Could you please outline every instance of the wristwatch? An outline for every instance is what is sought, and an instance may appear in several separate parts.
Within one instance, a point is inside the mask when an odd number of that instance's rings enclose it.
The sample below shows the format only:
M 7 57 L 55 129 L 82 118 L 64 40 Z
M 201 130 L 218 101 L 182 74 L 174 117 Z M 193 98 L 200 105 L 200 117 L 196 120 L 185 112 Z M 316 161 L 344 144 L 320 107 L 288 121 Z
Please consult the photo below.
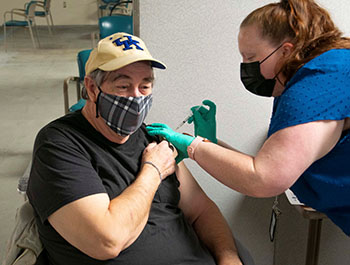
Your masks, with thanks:
M 197 136 L 187 148 L 187 152 L 190 159 L 195 160 L 194 157 L 195 150 L 199 143 L 204 142 L 209 142 L 211 141 L 207 139 L 200 136 Z

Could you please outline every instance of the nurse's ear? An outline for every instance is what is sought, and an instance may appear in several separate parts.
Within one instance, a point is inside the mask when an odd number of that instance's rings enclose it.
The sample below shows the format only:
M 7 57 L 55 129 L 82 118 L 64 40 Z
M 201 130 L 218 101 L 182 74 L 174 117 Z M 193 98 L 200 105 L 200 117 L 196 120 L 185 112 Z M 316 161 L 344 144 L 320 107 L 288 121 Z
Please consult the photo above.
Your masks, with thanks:
M 281 49 L 282 47 L 282 53 L 283 57 L 288 58 L 290 56 L 294 49 L 294 45 L 293 44 L 289 42 L 285 42 L 282 46 Z

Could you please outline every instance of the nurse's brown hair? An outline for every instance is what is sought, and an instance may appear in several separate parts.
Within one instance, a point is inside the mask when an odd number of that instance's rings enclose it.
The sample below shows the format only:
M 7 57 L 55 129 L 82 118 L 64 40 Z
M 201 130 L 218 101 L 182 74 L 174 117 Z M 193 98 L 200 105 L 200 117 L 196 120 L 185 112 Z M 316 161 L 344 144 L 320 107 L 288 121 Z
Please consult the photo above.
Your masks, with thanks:
M 288 80 L 292 77 L 299 68 L 312 59 L 321 54 L 331 49 L 350 48 L 350 39 L 342 37 L 342 32 L 336 27 L 327 11 L 321 7 L 313 0 L 283 0 L 278 3 L 269 4 L 255 10 L 244 19 L 240 26 L 242 28 L 246 26 L 255 25 L 259 27 L 261 31 L 261 37 L 267 39 L 272 44 L 277 46 L 286 41 L 293 43 L 294 49 L 291 55 L 282 67 L 282 72 Z

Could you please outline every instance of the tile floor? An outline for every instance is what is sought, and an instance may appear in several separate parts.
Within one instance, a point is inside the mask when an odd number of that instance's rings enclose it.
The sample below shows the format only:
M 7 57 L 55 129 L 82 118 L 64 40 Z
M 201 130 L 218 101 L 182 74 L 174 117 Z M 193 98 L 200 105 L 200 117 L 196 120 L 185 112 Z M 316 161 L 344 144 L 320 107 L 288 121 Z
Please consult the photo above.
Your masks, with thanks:
M 91 48 L 92 44 L 90 34 L 97 30 L 97 26 L 77 26 L 71 27 L 66 26 L 62 27 L 55 27 L 53 36 L 49 35 L 46 27 L 38 28 L 40 44 L 40 48 L 34 49 L 27 29 L 16 29 L 8 32 L 8 45 L 6 53 L 4 46 L 4 36 L 1 28 L 0 35 L 0 122 L 1 126 L 0 151 L 0 261 L 4 254 L 6 242 L 13 228 L 16 209 L 23 201 L 23 197 L 16 190 L 19 179 L 25 171 L 30 161 L 33 143 L 38 130 L 48 122 L 64 114 L 63 93 L 63 81 L 66 77 L 78 75 L 76 56 L 78 51 Z M 74 101 L 74 84 L 70 84 L 72 99 Z

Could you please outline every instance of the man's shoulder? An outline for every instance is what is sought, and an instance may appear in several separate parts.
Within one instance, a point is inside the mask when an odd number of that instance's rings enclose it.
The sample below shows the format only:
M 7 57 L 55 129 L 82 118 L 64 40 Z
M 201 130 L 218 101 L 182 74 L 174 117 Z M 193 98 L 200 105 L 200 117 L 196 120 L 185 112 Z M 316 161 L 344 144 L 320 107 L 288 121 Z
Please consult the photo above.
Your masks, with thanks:
M 76 112 L 67 114 L 54 120 L 50 122 L 42 128 L 40 130 L 37 135 L 37 141 L 44 140 L 56 141 L 60 139 L 67 138 L 68 135 L 73 135 L 88 130 L 87 122 L 81 113 L 82 112 Z
M 141 135 L 145 135 L 143 136 L 150 142 L 155 142 L 159 143 L 160 142 L 160 138 L 157 136 L 153 136 L 149 135 L 147 130 L 146 127 L 147 125 L 143 123 L 140 128 L 139 130 L 138 130 Z
M 56 119 L 47 124 L 46 126 L 51 126 L 55 127 L 56 126 L 60 126 L 75 127 L 80 124 L 85 123 L 87 122 L 83 115 L 82 115 L 81 111 L 76 111 L 67 114 Z

